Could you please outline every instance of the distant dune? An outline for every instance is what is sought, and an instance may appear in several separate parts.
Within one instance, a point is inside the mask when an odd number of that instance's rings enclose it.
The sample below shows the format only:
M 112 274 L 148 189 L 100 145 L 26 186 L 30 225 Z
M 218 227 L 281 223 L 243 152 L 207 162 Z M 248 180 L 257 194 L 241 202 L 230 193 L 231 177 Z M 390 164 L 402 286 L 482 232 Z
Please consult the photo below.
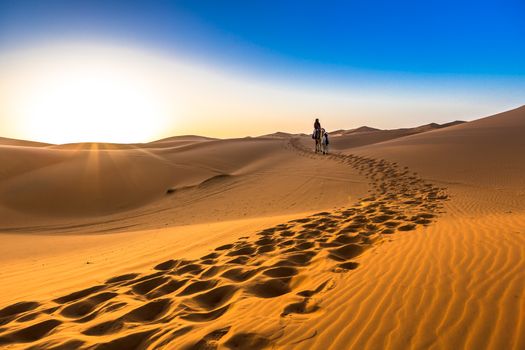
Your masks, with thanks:
M 32 147 L 40 147 L 49 146 L 50 144 L 38 142 L 22 140 L 0 137 L 0 145 L 7 146 L 11 146 Z
M 43 349 L 261 349 L 265 348 L 294 349 L 525 349 L 525 176 L 525 106 L 514 110 L 466 123 L 430 124 L 408 129 L 382 130 L 366 127 L 331 132 L 329 155 L 315 155 L 310 136 L 279 132 L 259 137 L 222 140 L 190 135 L 168 138 L 145 144 L 124 145 L 88 143 L 52 145 L 0 138 L 0 257 L 3 287 L 0 291 L 0 347 Z
M 364 146 L 403 137 L 410 135 L 431 131 L 465 123 L 462 121 L 449 122 L 451 123 L 441 124 L 433 123 L 411 128 L 405 128 L 389 130 L 383 130 L 365 126 L 349 130 L 338 130 L 330 133 L 332 137 L 332 146 L 336 149 L 344 149 Z
M 413 169 L 423 173 L 428 177 L 450 182 L 484 186 L 488 186 L 494 189 L 501 187 L 523 188 L 525 184 L 525 157 L 525 139 L 523 132 L 525 128 L 525 107 L 521 107 L 514 110 L 466 123 L 456 125 L 427 133 L 404 137 L 352 151 L 361 154 L 372 156 L 379 156 L 401 162 Z

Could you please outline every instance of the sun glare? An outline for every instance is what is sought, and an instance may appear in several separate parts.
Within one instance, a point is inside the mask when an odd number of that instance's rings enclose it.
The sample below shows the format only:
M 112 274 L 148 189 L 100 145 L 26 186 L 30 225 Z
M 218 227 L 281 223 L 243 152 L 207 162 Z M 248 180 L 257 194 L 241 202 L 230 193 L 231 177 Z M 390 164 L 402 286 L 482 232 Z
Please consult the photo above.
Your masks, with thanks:
M 16 116 L 16 128 L 29 139 L 57 143 L 64 143 L 90 141 L 95 142 L 118 142 L 122 143 L 150 141 L 162 135 L 167 125 L 172 123 L 173 111 L 152 78 L 142 65 L 130 63 L 129 57 L 117 57 L 105 54 L 97 56 L 93 53 L 87 58 L 77 55 L 47 58 L 37 64 L 29 65 L 30 68 L 17 83 L 9 87 L 12 97 L 8 102 L 11 106 L 11 113 Z

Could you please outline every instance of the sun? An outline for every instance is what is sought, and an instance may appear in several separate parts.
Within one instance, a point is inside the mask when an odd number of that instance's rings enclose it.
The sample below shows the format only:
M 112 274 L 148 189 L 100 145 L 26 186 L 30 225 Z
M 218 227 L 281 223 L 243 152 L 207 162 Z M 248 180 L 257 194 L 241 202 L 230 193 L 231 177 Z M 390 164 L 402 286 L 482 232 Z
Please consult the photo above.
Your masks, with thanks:
M 54 143 L 76 142 L 80 141 L 119 142 L 136 142 L 150 139 L 159 133 L 159 128 L 165 113 L 151 91 L 128 77 L 124 77 L 106 72 L 94 72 L 85 69 L 81 71 L 67 72 L 35 84 L 26 97 L 26 103 L 20 106 L 21 116 L 29 129 L 29 134 L 35 139 L 47 139 Z
M 25 74 L 17 77 L 18 84 L 11 85 L 10 113 L 16 116 L 16 128 L 29 139 L 59 144 L 77 142 L 108 142 L 125 143 L 150 141 L 160 137 L 173 122 L 173 109 L 143 65 L 130 62 L 129 57 L 103 54 L 92 52 L 86 55 L 69 55 L 46 58 L 43 62 L 29 67 Z

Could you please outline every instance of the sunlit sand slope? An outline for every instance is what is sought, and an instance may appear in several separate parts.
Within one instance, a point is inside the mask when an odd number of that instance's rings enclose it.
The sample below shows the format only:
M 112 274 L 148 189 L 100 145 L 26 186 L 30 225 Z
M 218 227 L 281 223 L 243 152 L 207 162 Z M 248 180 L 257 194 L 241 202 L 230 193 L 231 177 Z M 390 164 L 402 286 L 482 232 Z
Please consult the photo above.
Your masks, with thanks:
M 457 183 L 476 186 L 498 190 L 514 188 L 523 190 L 525 186 L 525 163 L 523 155 L 525 154 L 525 106 L 513 110 L 471 122 L 425 133 L 419 134 L 351 150 L 355 153 L 383 157 L 401 162 L 418 172 L 423 172 L 425 176 L 442 182 L 446 181 L 453 184 Z M 339 149 L 344 152 L 344 147 Z

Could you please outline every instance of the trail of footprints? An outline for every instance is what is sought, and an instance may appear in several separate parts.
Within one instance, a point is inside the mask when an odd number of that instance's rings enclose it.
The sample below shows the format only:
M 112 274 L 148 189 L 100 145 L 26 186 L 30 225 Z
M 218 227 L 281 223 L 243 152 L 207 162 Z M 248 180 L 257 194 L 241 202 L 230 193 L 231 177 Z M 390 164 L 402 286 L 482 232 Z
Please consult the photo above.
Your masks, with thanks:
M 314 313 L 319 307 L 314 300 L 315 295 L 326 289 L 327 281 L 312 290 L 293 290 L 291 281 L 299 274 L 306 274 L 316 261 L 327 258 L 333 262 L 332 272 L 343 272 L 358 268 L 358 263 L 351 261 L 384 237 L 397 231 L 409 231 L 432 222 L 441 209 L 440 202 L 448 197 L 443 190 L 427 183 L 409 171 L 389 162 L 350 155 L 333 154 L 325 157 L 350 165 L 369 178 L 373 189 L 368 197 L 362 199 L 354 206 L 329 212 L 323 212 L 262 230 L 252 239 L 244 237 L 233 243 L 221 246 L 197 260 L 171 260 L 159 263 L 150 274 L 128 274 L 114 277 L 101 284 L 46 302 L 22 302 L 0 309 L 0 345 L 18 344 L 29 349 L 132 349 L 167 347 L 175 339 L 221 317 L 230 310 L 236 299 L 235 295 L 258 298 L 276 298 L 294 292 L 301 300 L 285 306 L 280 316 Z M 207 334 L 194 344 L 188 344 L 187 349 L 215 349 L 218 343 L 230 348 L 264 348 L 271 343 L 271 339 L 255 333 L 232 333 L 228 326 Z M 291 138 L 289 145 L 294 151 L 307 156 L 312 156 L 311 152 L 303 148 L 297 140 Z M 69 335 L 62 337 L 51 337 L 61 331 Z M 101 315 L 105 321 L 96 322 Z M 102 335 L 105 342 L 98 342 Z

